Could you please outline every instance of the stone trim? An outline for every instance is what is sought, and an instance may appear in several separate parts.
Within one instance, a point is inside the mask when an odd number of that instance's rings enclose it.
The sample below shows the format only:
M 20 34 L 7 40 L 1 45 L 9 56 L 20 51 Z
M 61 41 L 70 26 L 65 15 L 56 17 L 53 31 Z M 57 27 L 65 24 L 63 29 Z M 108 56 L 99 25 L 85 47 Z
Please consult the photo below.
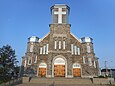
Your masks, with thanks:
M 82 76 L 82 78 L 93 78 L 93 76 Z
M 54 51 L 50 50 L 49 53 L 71 53 L 71 51 Z

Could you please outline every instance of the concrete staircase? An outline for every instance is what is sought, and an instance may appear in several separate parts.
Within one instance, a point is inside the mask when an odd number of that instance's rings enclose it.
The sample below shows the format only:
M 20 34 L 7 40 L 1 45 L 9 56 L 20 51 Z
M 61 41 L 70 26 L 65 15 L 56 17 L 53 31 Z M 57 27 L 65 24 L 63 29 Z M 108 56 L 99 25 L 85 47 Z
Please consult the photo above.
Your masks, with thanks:
M 33 78 L 33 79 L 31 79 L 31 81 L 29 83 L 45 83 L 45 84 L 83 84 L 84 83 L 84 84 L 92 84 L 92 81 L 89 79 L 74 78 L 74 79 L 65 79 L 65 78 L 52 78 L 52 79 L 47 79 L 47 78 Z M 28 82 L 27 83 L 28 83 Z
M 48 84 L 36 83 L 27 83 L 23 84 L 15 85 L 16 86 L 110 86 L 108 85 L 100 85 L 88 84 Z
M 34 78 L 29 82 L 32 83 L 40 83 L 53 84 L 84 84 L 82 83 L 87 84 L 92 84 L 91 80 L 90 79 L 86 79 L 76 78 L 72 79 L 58 78 L 49 79 L 45 78 Z
M 15 85 L 16 86 L 109 86 L 107 85 L 101 85 L 93 84 L 91 79 L 87 79 L 89 78 L 85 79 L 87 78 L 75 78 L 69 79 L 71 78 L 67 79 L 69 78 L 32 78 L 30 82 L 28 82 L 29 78 L 27 77 L 23 77 L 23 84 Z

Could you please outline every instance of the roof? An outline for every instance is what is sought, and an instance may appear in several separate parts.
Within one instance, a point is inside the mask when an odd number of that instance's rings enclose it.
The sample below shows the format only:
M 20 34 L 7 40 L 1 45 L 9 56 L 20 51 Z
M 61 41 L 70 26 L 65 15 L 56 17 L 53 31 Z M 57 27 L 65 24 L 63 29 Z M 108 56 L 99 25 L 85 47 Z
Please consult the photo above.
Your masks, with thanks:
M 42 37 L 44 38 L 39 39 L 39 43 L 40 42 L 50 34 L 50 32 L 48 33 L 44 36 Z
M 81 43 L 81 40 L 72 33 L 70 32 L 71 35 Z

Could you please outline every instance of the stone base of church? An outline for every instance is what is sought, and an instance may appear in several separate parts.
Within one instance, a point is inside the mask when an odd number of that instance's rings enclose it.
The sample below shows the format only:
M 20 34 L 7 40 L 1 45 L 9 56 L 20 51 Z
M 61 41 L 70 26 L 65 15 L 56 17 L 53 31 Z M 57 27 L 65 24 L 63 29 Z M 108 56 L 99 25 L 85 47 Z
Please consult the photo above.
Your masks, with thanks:
M 65 78 L 73 78 L 73 75 L 66 75 Z M 46 78 L 54 78 L 54 76 L 50 75 L 46 75 Z M 38 75 L 38 77 L 39 77 L 39 76 Z M 61 78 L 61 77 L 60 76 L 60 78 Z
M 46 75 L 47 78 L 51 78 L 53 76 L 51 75 Z
M 67 75 L 64 77 L 59 77 L 62 78 L 78 78 L 76 77 L 72 76 L 74 75 Z M 89 78 L 98 77 L 96 76 L 85 76 L 81 75 L 79 78 L 81 77 L 82 78 Z M 46 75 L 46 78 L 55 78 L 55 76 L 50 75 Z M 41 76 L 36 76 L 39 77 Z
M 78 78 L 82 77 L 80 78 L 89 78 L 98 77 L 96 76 L 88 76 L 82 75 Z M 59 77 L 62 78 L 74 78 L 74 76 L 72 75 L 67 75 L 64 77 Z M 55 76 L 50 75 L 46 75 L 46 78 L 55 78 Z M 75 78 L 77 78 L 76 76 Z M 38 77 L 39 77 L 39 76 L 38 75 Z
M 67 75 L 67 78 L 73 78 L 73 75 Z
M 90 67 L 86 65 L 84 67 L 84 64 L 81 64 L 77 62 L 73 62 L 69 61 L 68 60 L 66 57 L 65 55 L 65 57 L 61 55 L 56 55 L 58 56 L 51 56 L 54 57 L 50 62 L 49 60 L 50 64 L 44 61 L 42 61 L 39 63 L 38 63 L 37 67 L 32 70 L 36 70 L 35 71 L 37 70 L 37 75 L 36 73 L 37 77 L 55 78 L 91 78 L 96 77 L 97 73 L 98 73 L 96 69 L 92 67 Z M 87 73 L 86 71 L 87 69 Z
M 82 78 L 93 78 L 95 76 L 82 76 Z

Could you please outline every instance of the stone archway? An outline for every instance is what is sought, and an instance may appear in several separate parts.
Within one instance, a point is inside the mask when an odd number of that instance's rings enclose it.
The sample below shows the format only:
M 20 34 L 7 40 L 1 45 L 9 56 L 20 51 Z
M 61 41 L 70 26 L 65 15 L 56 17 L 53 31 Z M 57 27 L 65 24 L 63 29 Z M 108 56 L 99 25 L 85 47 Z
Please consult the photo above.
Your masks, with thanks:
M 42 61 L 39 65 L 38 69 L 39 73 L 38 71 L 38 76 L 45 77 L 46 77 L 47 68 L 47 64 L 43 62 Z
M 73 66 L 73 76 L 76 77 L 81 77 L 81 65 L 78 63 L 74 63 Z
M 67 77 L 67 62 L 65 58 L 66 57 L 64 57 L 60 55 L 56 56 L 53 60 L 52 69 L 52 76 L 55 77 Z

